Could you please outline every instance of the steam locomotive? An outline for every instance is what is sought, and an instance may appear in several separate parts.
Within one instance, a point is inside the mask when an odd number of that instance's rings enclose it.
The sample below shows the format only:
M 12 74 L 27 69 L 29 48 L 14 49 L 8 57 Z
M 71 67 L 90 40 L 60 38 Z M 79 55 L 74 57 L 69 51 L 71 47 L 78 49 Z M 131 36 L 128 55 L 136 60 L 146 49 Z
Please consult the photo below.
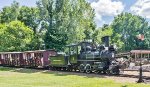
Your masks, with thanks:
M 92 42 L 85 41 L 75 44 L 71 44 L 66 46 L 68 50 L 65 51 L 67 52 L 57 52 L 57 55 L 52 56 L 49 58 L 50 64 L 50 68 L 54 70 L 68 70 L 70 71 L 75 70 L 73 71 L 79 70 L 81 72 L 91 73 L 92 72 L 98 73 L 113 74 L 119 74 L 120 72 L 120 66 L 118 62 L 117 62 L 115 58 L 116 50 L 114 46 L 113 45 L 109 46 L 109 38 L 110 37 L 106 36 L 102 38 L 102 42 L 106 45 L 104 46 L 102 45 L 98 46 Z
M 92 73 L 90 72 L 100 73 L 115 74 L 119 74 L 120 72 L 120 66 L 118 62 L 117 62 L 115 58 L 116 50 L 114 46 L 113 45 L 109 46 L 109 38 L 110 37 L 106 36 L 102 38 L 102 42 L 104 43 L 104 47 L 103 45 L 97 46 L 94 42 L 84 41 L 81 42 L 76 44 L 71 44 L 66 46 L 65 52 L 57 52 L 54 50 L 40 50 L 34 51 L 16 52 L 0 52 L 0 65 L 5 66 L 26 67 L 39 68 L 49 68 L 53 70 L 62 70 L 75 71 L 77 70 L 81 72 Z

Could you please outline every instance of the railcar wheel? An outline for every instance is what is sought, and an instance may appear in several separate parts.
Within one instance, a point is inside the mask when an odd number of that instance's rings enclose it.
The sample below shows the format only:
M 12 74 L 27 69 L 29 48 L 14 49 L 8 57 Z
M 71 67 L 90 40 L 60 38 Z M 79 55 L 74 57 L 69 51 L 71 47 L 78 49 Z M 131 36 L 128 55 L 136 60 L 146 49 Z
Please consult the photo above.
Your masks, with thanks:
M 82 64 L 80 64 L 79 69 L 79 71 L 83 73 L 85 70 L 84 69 L 84 65 Z
M 59 67 L 57 67 L 57 71 L 60 71 L 62 69 Z
M 55 71 L 56 71 L 56 67 L 52 67 L 52 70 Z
M 86 68 L 86 72 L 87 74 L 91 73 L 92 69 L 91 71 L 91 65 L 89 64 L 87 64 L 85 68 Z
M 51 66 L 49 66 L 49 70 L 53 70 L 53 67 Z

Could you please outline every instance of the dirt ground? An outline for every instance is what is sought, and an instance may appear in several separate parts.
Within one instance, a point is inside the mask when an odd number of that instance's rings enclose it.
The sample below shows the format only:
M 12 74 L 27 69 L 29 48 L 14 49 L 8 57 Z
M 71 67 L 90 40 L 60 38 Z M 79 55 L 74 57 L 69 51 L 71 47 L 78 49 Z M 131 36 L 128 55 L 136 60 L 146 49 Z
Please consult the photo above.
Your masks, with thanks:
M 47 71 L 50 72 L 56 72 L 60 74 L 76 75 L 91 77 L 93 77 L 106 78 L 111 79 L 119 83 L 127 83 L 125 82 L 130 83 L 137 83 L 139 75 L 139 72 L 137 71 L 124 71 L 122 74 L 118 75 L 110 75 L 96 74 L 92 73 L 92 74 L 81 73 L 77 72 L 69 72 L 55 71 Z M 143 79 L 145 82 L 143 83 L 148 83 L 149 85 L 150 81 L 150 72 L 143 72 Z
M 136 83 L 138 80 L 139 76 L 139 72 L 137 71 L 124 71 L 121 75 L 117 76 L 108 76 L 106 77 L 114 80 L 117 82 L 121 82 L 122 83 L 126 82 L 131 83 Z M 149 83 L 150 77 L 150 72 L 143 72 L 143 80 L 146 82 L 144 83 Z

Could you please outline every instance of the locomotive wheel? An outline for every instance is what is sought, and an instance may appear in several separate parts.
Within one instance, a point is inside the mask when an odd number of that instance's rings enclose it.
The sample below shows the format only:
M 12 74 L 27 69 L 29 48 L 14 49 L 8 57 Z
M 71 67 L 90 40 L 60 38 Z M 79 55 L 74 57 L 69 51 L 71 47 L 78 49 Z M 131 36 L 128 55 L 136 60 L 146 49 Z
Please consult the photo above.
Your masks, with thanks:
M 56 71 L 59 71 L 59 67 L 55 67 Z
M 73 71 L 73 67 L 72 66 L 68 66 L 67 69 L 69 71 Z
M 114 66 L 109 69 L 110 73 L 111 74 L 115 75 L 119 75 L 120 73 L 119 67 L 118 66 Z
M 86 72 L 87 74 L 91 73 L 92 69 L 91 71 L 91 67 L 90 64 L 87 64 L 86 67 Z
M 99 70 L 95 70 L 94 72 L 95 74 L 99 74 L 101 72 Z
M 115 75 L 119 75 L 120 74 L 120 70 L 118 69 L 117 68 L 114 72 Z
M 83 73 L 85 70 L 84 69 L 84 65 L 82 64 L 80 64 L 79 69 L 79 71 Z
M 109 69 L 105 71 L 107 72 L 106 73 L 107 75 L 111 75 L 112 73 Z
M 62 71 L 66 71 L 66 68 L 64 67 L 62 67 Z

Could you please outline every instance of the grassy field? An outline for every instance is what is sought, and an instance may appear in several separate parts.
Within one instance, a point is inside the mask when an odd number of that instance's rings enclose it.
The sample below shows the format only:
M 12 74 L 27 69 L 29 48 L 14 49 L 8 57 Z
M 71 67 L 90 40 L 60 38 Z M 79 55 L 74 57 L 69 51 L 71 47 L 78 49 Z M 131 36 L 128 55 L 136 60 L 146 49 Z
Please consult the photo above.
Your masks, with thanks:
M 150 87 L 150 85 L 144 84 L 140 84 L 122 83 L 118 83 L 106 78 L 100 77 L 102 78 L 92 77 L 76 75 L 66 74 L 59 72 L 55 72 L 39 70 L 24 69 L 16 68 L 12 68 L 0 67 L 0 87 Z

